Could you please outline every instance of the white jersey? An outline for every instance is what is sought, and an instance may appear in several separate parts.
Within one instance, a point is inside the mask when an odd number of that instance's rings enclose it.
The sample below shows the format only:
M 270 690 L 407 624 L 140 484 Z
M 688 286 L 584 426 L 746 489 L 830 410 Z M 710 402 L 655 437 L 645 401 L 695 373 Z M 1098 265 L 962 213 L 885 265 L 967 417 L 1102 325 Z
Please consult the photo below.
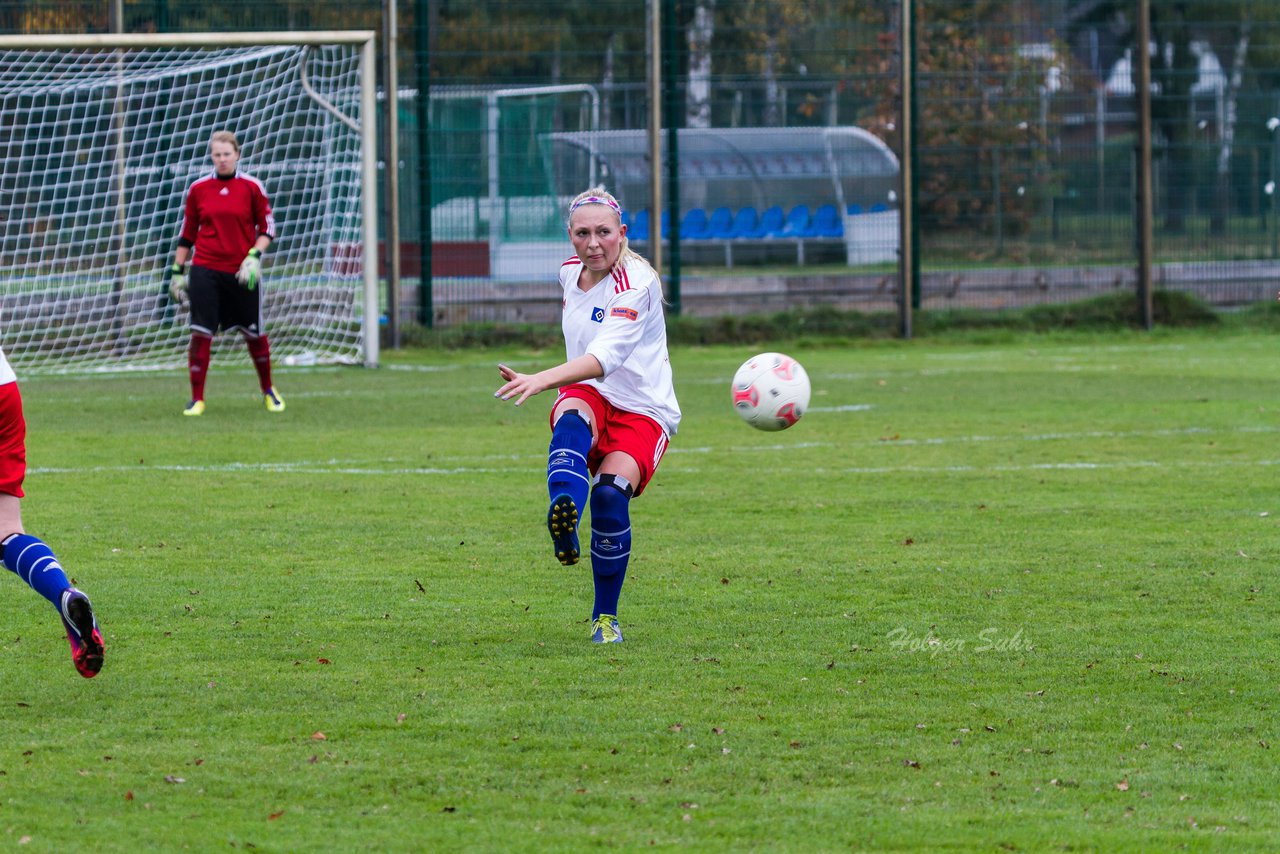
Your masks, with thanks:
M 0 348 L 0 385 L 5 385 L 16 381 L 16 375 L 5 355 L 2 348 Z
M 675 434 L 682 415 L 674 391 L 668 353 L 661 284 L 655 272 L 646 263 L 633 258 L 616 265 L 604 279 L 585 292 L 577 286 L 584 267 L 576 255 L 562 264 L 559 279 L 564 292 L 562 325 L 568 361 L 586 354 L 594 355 L 603 368 L 603 377 L 584 381 L 596 387 L 605 399 L 620 409 L 654 418 L 670 437 Z

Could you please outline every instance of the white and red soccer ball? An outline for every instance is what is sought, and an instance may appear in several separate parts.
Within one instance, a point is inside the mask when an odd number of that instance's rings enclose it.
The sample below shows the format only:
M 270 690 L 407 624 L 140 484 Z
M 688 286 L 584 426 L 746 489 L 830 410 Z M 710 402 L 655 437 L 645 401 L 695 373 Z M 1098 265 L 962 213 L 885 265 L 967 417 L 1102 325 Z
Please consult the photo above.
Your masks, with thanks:
M 811 393 L 810 381 L 803 367 L 795 360 L 781 353 L 767 352 L 748 359 L 735 373 L 732 384 L 733 404 L 736 412 L 751 426 L 764 431 L 779 431 L 794 425 L 803 415 L 808 406 Z

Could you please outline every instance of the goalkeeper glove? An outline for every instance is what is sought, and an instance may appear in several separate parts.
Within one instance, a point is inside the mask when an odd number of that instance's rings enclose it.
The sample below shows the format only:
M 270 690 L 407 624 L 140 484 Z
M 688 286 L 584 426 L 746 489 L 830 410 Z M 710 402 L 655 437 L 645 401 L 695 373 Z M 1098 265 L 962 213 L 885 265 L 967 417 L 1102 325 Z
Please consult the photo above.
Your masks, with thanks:
M 170 266 L 169 271 L 170 278 L 169 289 L 170 296 L 172 301 L 177 304 L 181 304 L 185 302 L 187 294 L 188 278 L 185 272 L 183 265 L 175 263 Z
M 260 280 L 260 265 L 261 251 L 253 247 L 242 262 L 236 276 L 237 280 L 249 290 L 255 290 Z

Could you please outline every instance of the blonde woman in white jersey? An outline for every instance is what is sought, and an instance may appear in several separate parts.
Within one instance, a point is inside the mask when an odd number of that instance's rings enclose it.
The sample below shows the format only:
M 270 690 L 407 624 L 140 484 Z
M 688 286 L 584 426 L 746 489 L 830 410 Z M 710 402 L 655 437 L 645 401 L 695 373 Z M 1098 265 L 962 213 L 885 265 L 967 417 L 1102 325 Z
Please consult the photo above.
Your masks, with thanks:
M 667 346 L 661 281 L 647 261 L 629 248 L 618 201 L 602 187 L 594 187 L 578 195 L 568 207 L 568 234 L 576 253 L 561 266 L 559 279 L 564 292 L 562 321 L 567 361 L 534 374 L 521 374 L 500 363 L 499 370 L 504 383 L 494 396 L 518 404 L 552 387 L 559 390 L 550 417 L 552 431 L 547 472 L 550 503 L 547 522 L 556 558 L 565 566 L 579 562 L 578 528 L 589 500 L 591 525 L 590 552 L 596 593 L 592 614 L 592 640 L 597 643 L 622 642 L 617 606 L 631 550 L 630 500 L 640 495 L 652 477 L 682 416 L 674 392 Z

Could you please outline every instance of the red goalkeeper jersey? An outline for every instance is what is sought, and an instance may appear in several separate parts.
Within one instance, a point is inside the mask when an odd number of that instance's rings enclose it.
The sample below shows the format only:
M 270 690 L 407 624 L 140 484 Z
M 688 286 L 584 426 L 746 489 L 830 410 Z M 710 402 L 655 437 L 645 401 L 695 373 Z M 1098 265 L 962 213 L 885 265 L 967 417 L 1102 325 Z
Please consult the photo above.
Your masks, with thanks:
M 195 245 L 192 264 L 228 273 L 235 273 L 259 235 L 276 238 L 276 226 L 268 198 L 261 182 L 238 170 L 234 176 L 224 178 L 211 174 L 197 180 L 188 189 L 185 207 L 185 214 L 181 237 Z

